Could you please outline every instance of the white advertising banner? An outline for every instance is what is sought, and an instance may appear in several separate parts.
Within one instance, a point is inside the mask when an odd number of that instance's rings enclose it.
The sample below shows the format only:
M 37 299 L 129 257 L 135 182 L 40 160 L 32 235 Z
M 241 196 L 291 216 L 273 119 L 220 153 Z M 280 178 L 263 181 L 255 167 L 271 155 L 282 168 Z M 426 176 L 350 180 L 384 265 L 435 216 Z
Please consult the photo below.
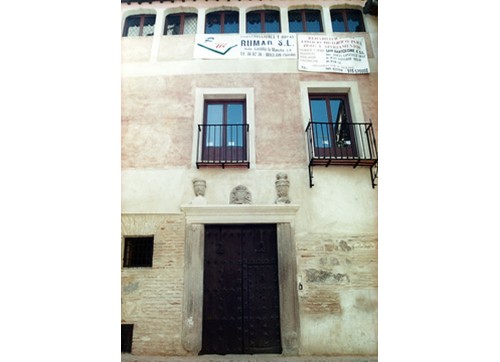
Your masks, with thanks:
M 315 35 L 298 34 L 298 70 L 316 72 L 331 72 L 353 74 L 364 74 L 369 73 L 369 66 L 364 37 L 354 37 L 356 38 Z
M 297 59 L 297 53 L 296 34 L 242 34 L 240 42 L 240 56 L 246 58 L 286 59 Z
M 297 51 L 296 34 L 243 34 L 239 35 L 235 34 L 198 34 L 195 38 L 195 43 L 193 57 L 200 59 L 223 59 L 246 58 L 281 59 L 297 59 Z

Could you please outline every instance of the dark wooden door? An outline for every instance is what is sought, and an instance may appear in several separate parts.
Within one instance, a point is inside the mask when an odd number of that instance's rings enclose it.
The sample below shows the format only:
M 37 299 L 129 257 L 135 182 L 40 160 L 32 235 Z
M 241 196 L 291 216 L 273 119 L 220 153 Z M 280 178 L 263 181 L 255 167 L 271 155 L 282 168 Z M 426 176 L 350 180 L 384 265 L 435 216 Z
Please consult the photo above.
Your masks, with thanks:
M 279 286 L 278 275 L 276 225 L 266 224 L 257 225 L 205 225 L 204 285 L 202 348 L 200 354 L 236 354 L 281 353 L 281 346 L 279 308 Z

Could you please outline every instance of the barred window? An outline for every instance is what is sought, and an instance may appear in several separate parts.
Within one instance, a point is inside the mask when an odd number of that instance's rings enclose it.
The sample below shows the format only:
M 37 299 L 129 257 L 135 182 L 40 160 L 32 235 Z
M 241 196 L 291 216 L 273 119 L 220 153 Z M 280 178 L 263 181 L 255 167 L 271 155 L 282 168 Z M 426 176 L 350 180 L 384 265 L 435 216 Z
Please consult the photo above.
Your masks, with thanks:
M 236 11 L 220 11 L 218 12 L 213 12 L 206 15 L 206 21 L 205 32 L 206 34 L 229 33 L 239 33 L 239 13 Z
M 332 28 L 334 32 L 365 32 L 365 29 L 363 21 L 363 16 L 361 10 L 349 9 L 334 9 L 330 11 L 332 24 Z
M 269 10 L 260 10 L 258 11 L 254 11 L 247 13 L 246 18 L 246 33 L 261 33 L 280 32 L 280 15 L 279 11 Z
M 125 245 L 124 252 L 123 267 L 152 267 L 153 255 L 153 244 L 154 236 L 142 236 L 140 237 L 125 237 Z
M 197 26 L 197 14 L 187 13 L 179 13 L 177 14 L 172 14 L 167 16 L 165 24 L 164 35 L 171 35 L 192 34 L 196 34 Z
M 299 10 L 293 10 L 288 12 L 289 22 L 289 32 L 323 32 L 323 29 L 321 17 L 321 12 L 318 10 L 301 9 Z
M 125 21 L 125 24 L 123 32 L 123 37 L 142 36 L 150 36 L 154 35 L 154 30 L 156 15 L 141 14 L 143 15 L 138 15 L 128 16 Z

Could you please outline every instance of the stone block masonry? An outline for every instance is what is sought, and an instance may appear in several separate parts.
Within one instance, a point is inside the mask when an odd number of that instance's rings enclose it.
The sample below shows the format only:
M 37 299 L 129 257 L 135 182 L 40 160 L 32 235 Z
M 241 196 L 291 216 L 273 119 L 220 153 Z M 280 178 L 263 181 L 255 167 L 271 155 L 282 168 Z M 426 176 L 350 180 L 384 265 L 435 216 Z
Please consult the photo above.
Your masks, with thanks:
M 136 215 L 122 215 L 122 237 L 154 235 L 153 266 L 149 268 L 122 268 L 122 324 L 134 324 L 132 347 L 132 353 L 139 355 L 184 355 L 185 351 L 181 346 L 182 308 L 184 257 L 185 223 L 183 214 L 138 214 Z

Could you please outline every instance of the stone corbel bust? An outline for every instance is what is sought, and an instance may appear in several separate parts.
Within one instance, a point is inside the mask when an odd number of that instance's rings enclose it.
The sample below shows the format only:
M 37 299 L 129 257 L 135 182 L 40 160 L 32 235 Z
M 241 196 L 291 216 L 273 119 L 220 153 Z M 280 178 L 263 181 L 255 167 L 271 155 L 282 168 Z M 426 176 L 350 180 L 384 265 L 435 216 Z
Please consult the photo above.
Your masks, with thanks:
M 276 204 L 289 204 L 290 200 L 288 196 L 289 186 L 290 182 L 289 182 L 287 174 L 281 172 L 276 175 L 276 179 L 275 184 L 278 197 L 275 201 Z
M 206 181 L 204 180 L 199 178 L 195 178 L 192 182 L 193 182 L 193 187 L 195 195 L 195 197 L 191 202 L 191 204 L 196 205 L 205 205 L 207 202 L 204 196 L 205 196 L 206 186 Z

